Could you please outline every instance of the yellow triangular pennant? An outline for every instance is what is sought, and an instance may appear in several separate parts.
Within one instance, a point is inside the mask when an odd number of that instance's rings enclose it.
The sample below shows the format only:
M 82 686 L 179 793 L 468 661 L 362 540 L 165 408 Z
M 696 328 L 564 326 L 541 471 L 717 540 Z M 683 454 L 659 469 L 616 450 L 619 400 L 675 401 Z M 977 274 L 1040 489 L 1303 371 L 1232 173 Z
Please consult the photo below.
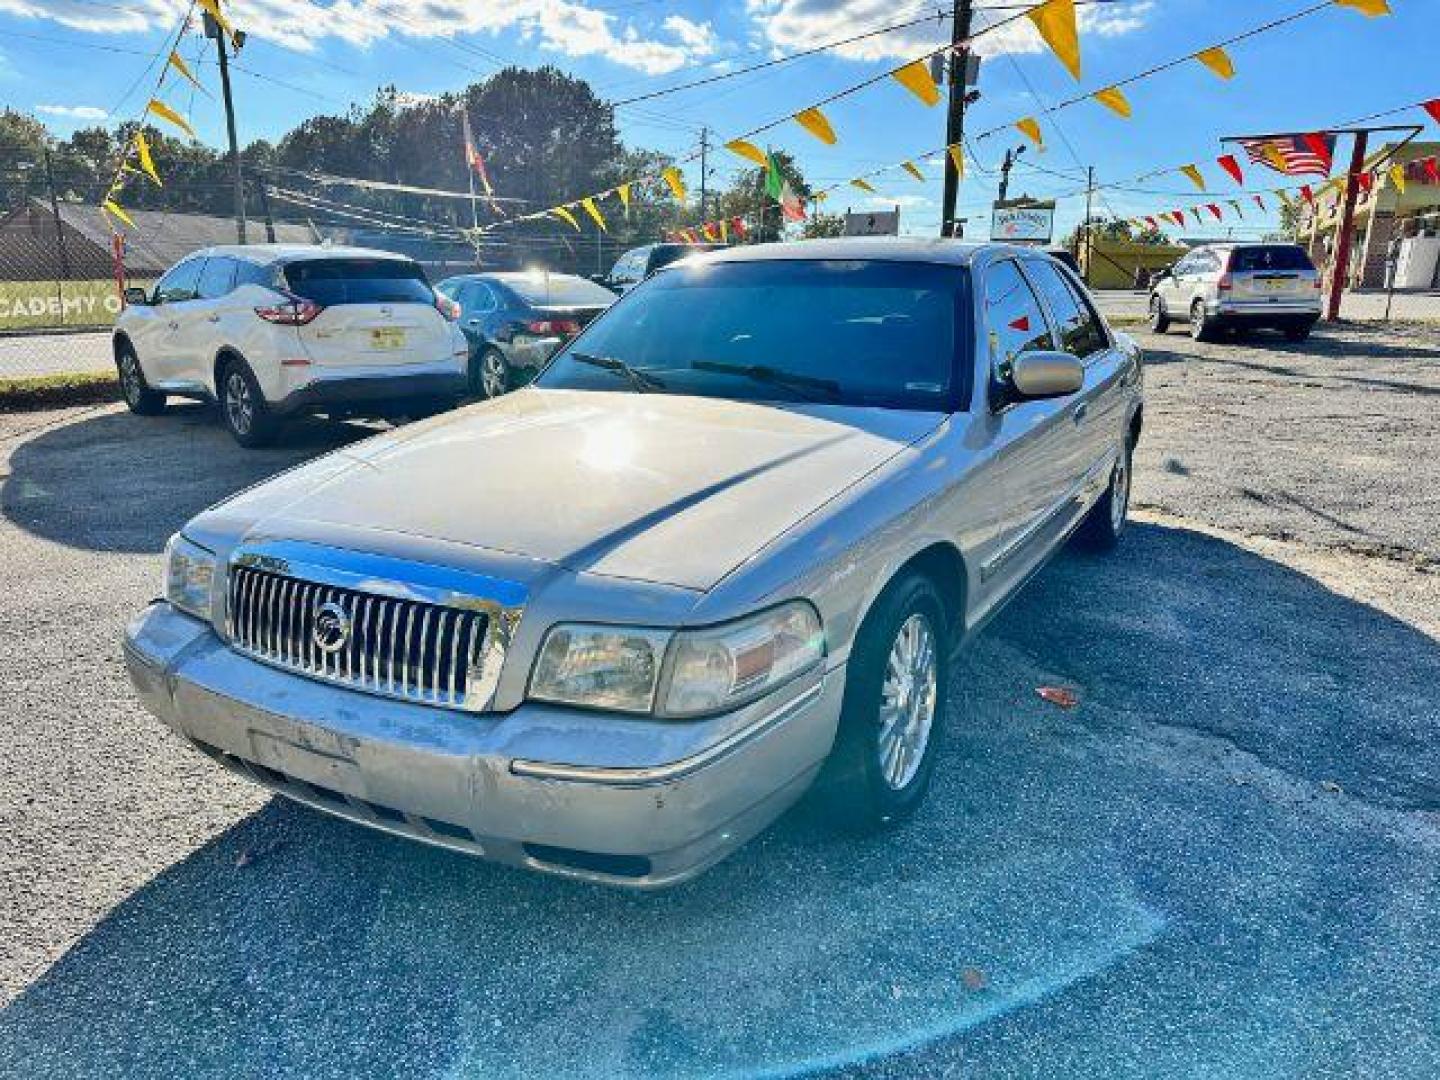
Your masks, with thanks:
M 625 211 L 628 217 L 630 207 L 631 187 L 631 183 L 628 182 L 618 186 L 615 190 L 621 201 Z
M 1390 168 L 1389 175 L 1397 190 L 1400 194 L 1404 194 L 1406 189 L 1406 176 L 1405 167 L 1401 164 L 1397 163 Z
M 1392 13 L 1387 0 L 1334 0 L 1338 6 L 1349 7 L 1359 11 L 1369 17 L 1387 15 Z
M 1113 111 L 1123 117 L 1128 118 L 1132 116 L 1132 108 L 1126 97 L 1118 87 L 1113 86 L 1093 93 L 1093 98 Z
M 1234 78 L 1235 70 L 1234 64 L 1226 50 L 1218 46 L 1205 49 L 1194 54 L 1196 59 L 1221 78 L 1226 79 Z
M 829 145 L 834 145 L 837 141 L 836 135 L 828 120 L 817 107 L 811 107 L 794 114 L 793 119 L 816 138 Z
M 768 166 L 768 160 L 765 153 L 751 142 L 743 139 L 734 139 L 725 144 L 726 149 L 763 167 Z
M 901 163 L 901 167 L 905 169 L 912 177 L 919 181 L 924 182 L 926 178 L 916 165 L 912 162 L 907 160 Z
M 1039 147 L 1043 147 L 1043 141 L 1038 121 L 1033 117 L 1025 117 L 1015 123 L 1015 127 Z
M 963 180 L 965 175 L 965 164 L 962 147 L 958 143 L 947 146 L 947 151 L 954 166 L 958 178 Z
M 661 175 L 676 199 L 684 202 L 686 195 L 686 189 L 681 171 L 678 167 L 672 166 L 663 170 Z
M 939 88 L 930 74 L 928 67 L 924 61 L 917 60 L 891 72 L 893 78 L 928 106 L 932 106 L 938 103 L 941 96 Z
M 208 94 L 207 90 L 198 80 L 196 76 L 177 51 L 171 50 L 167 61 L 168 65 L 174 68 L 186 79 L 198 89 Z
M 1026 13 L 1046 43 L 1077 80 L 1081 77 L 1080 52 L 1074 0 L 1046 0 Z
M 182 130 L 193 139 L 198 138 L 187 120 L 177 112 L 160 100 L 152 98 L 148 103 L 147 111 L 171 123 Z
M 154 165 L 147 142 L 142 132 L 137 130 L 134 137 L 134 143 L 140 168 L 157 186 L 163 186 Z
M 211 16 L 233 43 L 236 36 L 235 29 L 220 9 L 219 0 L 195 0 L 200 7 Z
M 562 206 L 552 208 L 546 212 L 564 221 L 573 227 L 577 232 L 581 230 L 579 223 L 571 211 L 567 208 Z
M 875 188 L 866 180 L 862 178 L 851 179 L 850 184 L 860 190 L 873 194 L 878 194 Z
M 1206 186 L 1203 177 L 1196 165 L 1190 164 L 1181 167 L 1179 171 L 1185 175 L 1193 182 L 1199 191 L 1206 191 Z
M 102 210 L 118 219 L 133 230 L 135 227 L 134 223 L 131 219 L 121 207 L 111 199 L 107 198 L 102 203 Z
M 607 231 L 605 222 L 593 197 L 586 197 L 579 201 L 581 206 L 592 219 L 600 230 Z

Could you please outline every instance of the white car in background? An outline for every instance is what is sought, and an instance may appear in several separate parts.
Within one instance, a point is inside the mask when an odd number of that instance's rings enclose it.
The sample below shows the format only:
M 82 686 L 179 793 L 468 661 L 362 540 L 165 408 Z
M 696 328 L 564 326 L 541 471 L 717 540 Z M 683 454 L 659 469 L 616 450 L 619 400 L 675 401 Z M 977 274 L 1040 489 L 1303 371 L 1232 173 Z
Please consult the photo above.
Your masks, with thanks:
M 186 257 L 163 275 L 150 293 L 131 287 L 113 335 L 114 356 L 125 401 L 133 412 L 148 416 L 163 411 L 168 395 L 218 401 L 223 423 L 241 446 L 254 447 L 273 441 L 285 416 L 317 412 L 332 415 L 391 415 L 440 410 L 456 404 L 466 391 L 467 343 L 457 324 L 458 306 L 435 292 L 414 260 L 377 250 L 309 245 L 214 246 Z

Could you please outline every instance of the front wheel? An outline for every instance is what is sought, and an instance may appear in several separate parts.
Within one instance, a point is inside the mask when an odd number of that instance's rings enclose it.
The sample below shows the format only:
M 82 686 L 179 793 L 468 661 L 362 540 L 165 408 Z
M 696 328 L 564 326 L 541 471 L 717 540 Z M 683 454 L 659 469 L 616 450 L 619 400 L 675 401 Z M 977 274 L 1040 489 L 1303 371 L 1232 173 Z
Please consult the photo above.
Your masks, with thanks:
M 1131 489 L 1132 467 L 1132 450 L 1130 440 L 1126 439 L 1120 450 L 1106 491 L 1089 511 L 1077 531 L 1077 537 L 1083 545 L 1094 550 L 1109 550 L 1116 546 L 1127 523 Z
M 1158 296 L 1152 296 L 1149 305 L 1149 319 L 1150 329 L 1157 334 L 1163 334 L 1168 330 L 1170 320 L 1166 313 L 1162 299 Z
M 935 768 L 948 699 L 951 654 L 946 606 L 932 581 L 920 574 L 909 574 L 891 584 L 861 625 L 851 656 L 839 729 L 822 784 L 831 815 L 849 828 L 872 829 L 898 824 L 912 815 L 923 800 Z
M 231 358 L 223 364 L 219 380 L 220 407 L 223 423 L 237 443 L 246 448 L 254 448 L 269 445 L 274 440 L 278 425 L 276 419 L 269 410 L 259 386 L 247 364 L 238 358 Z
M 117 370 L 122 395 L 131 413 L 146 416 L 157 415 L 165 410 L 167 398 L 165 394 L 149 389 L 133 346 L 126 344 L 119 346 L 116 357 Z
M 1212 321 L 1207 317 L 1203 300 L 1196 300 L 1192 305 L 1190 312 L 1190 335 L 1194 341 L 1205 342 L 1213 341 L 1215 337 L 1215 327 Z

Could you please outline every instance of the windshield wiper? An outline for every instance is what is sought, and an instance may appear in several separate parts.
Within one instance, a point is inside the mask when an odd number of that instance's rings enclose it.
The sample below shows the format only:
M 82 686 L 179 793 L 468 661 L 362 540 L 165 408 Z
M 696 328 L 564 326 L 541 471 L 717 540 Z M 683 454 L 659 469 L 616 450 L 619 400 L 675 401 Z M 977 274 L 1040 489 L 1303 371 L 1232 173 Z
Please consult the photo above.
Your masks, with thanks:
M 568 355 L 579 362 L 619 374 L 628 379 L 636 391 L 643 393 L 652 390 L 665 390 L 666 383 L 658 377 L 634 367 L 617 358 L 597 356 L 572 350 Z
M 692 363 L 691 367 L 697 370 L 742 376 L 764 384 L 782 386 L 801 391 L 813 390 L 821 392 L 832 399 L 841 396 L 841 385 L 838 381 L 787 371 L 762 364 L 736 364 L 714 361 L 699 360 Z

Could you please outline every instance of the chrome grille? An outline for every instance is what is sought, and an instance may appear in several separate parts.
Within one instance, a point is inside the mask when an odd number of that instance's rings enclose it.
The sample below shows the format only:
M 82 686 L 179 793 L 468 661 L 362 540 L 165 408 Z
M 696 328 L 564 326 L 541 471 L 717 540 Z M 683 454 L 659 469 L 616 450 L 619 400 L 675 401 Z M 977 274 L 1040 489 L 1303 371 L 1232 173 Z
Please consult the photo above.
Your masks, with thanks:
M 292 577 L 246 566 L 231 566 L 227 613 L 228 637 L 236 647 L 260 659 L 318 678 L 413 701 L 463 708 L 471 705 L 471 675 L 479 663 L 488 624 L 487 613 L 366 592 Z M 331 652 L 322 647 L 316 633 L 317 616 L 326 605 L 343 612 L 349 627 L 342 644 Z

